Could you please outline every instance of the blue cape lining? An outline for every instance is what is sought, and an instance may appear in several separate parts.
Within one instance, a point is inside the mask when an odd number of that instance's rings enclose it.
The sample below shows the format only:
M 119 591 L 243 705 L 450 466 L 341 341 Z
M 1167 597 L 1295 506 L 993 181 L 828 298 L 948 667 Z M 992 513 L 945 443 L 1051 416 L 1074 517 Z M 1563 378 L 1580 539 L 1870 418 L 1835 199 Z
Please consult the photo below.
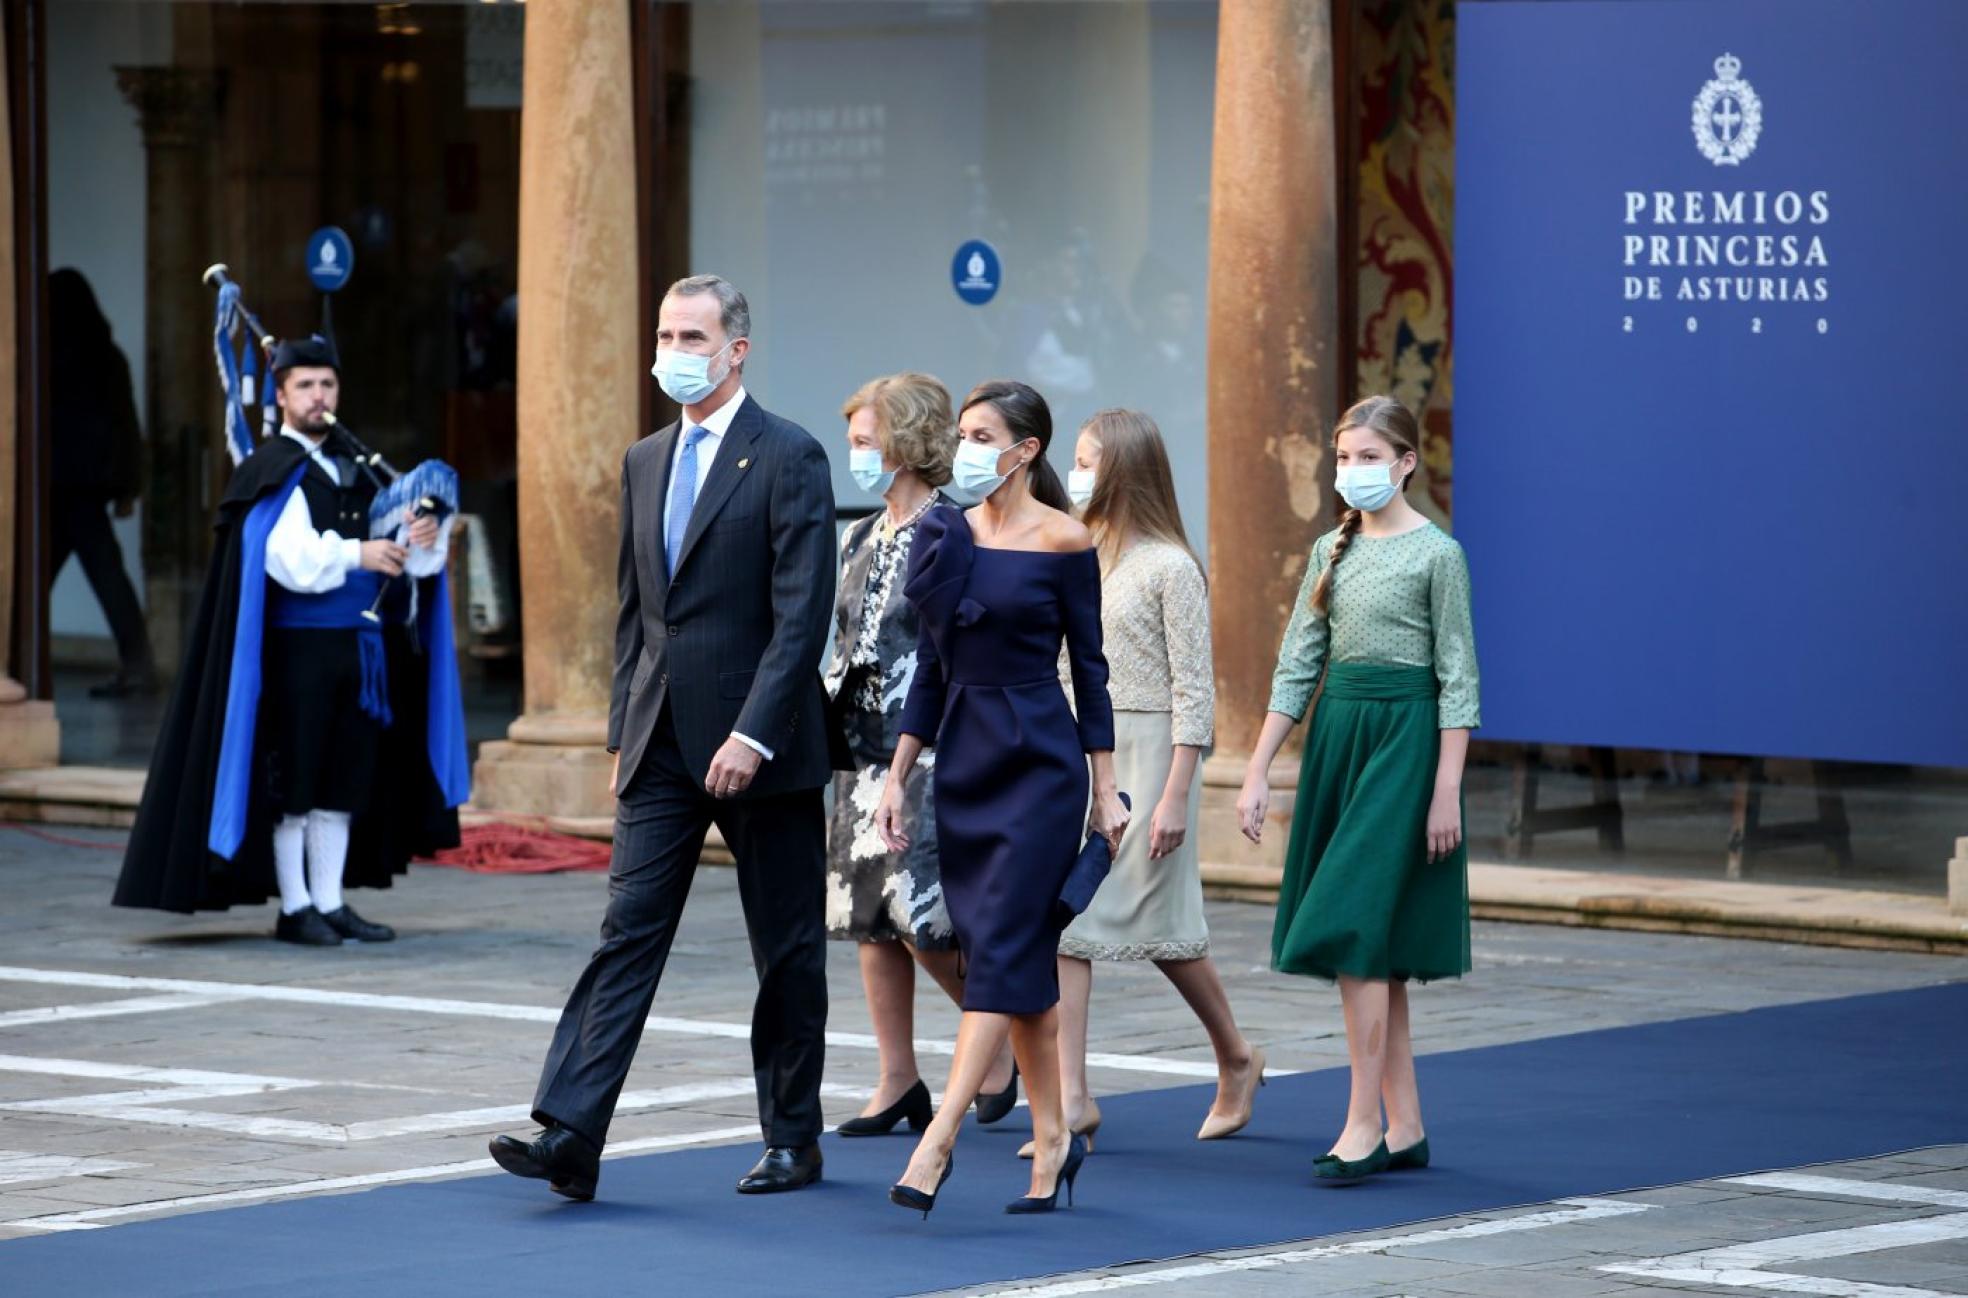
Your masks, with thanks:
M 265 560 L 268 537 L 309 462 L 304 458 L 279 489 L 255 503 L 242 521 L 239 596 L 222 735 L 207 841 L 208 850 L 227 861 L 234 859 L 244 836 L 251 796 L 252 769 L 261 685 L 267 582 Z M 422 603 L 420 629 L 428 660 L 427 757 L 448 809 L 457 807 L 470 798 L 470 781 L 460 683 L 457 675 L 447 579 L 441 570 L 435 577 L 434 598 Z

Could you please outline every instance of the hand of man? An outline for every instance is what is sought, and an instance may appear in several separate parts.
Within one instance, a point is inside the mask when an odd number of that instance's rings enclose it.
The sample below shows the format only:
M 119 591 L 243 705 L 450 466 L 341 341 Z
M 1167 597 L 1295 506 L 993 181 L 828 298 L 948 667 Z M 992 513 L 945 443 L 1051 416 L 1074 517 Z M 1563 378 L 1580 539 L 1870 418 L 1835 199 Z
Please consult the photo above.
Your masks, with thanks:
M 762 754 L 735 737 L 728 737 L 714 757 L 705 781 L 705 788 L 712 796 L 720 799 L 737 796 L 748 789 L 762 761 Z
M 405 548 L 387 540 L 369 540 L 361 544 L 361 568 L 393 577 L 401 574 L 407 553 Z
M 440 525 L 438 520 L 430 515 L 413 520 L 408 531 L 407 538 L 410 545 L 417 548 L 428 549 L 436 544 L 439 534 Z
M 610 795 L 619 799 L 621 791 L 619 787 L 620 763 L 620 753 L 619 748 L 613 755 L 609 785 Z

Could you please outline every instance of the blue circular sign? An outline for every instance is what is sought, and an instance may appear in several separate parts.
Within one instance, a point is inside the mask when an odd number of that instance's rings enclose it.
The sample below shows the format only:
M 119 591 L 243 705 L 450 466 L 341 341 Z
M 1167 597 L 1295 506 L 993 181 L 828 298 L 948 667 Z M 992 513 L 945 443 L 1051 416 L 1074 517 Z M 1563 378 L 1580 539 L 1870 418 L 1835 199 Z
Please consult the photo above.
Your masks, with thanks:
M 1002 267 L 998 252 L 988 243 L 981 240 L 971 240 L 961 245 L 953 258 L 951 275 L 956 294 L 967 304 L 982 306 L 995 297 L 1002 283 Z
M 306 265 L 308 276 L 316 288 L 323 292 L 332 293 L 345 286 L 352 272 L 354 261 L 354 250 L 349 236 L 339 227 L 329 226 L 318 230 L 307 240 Z

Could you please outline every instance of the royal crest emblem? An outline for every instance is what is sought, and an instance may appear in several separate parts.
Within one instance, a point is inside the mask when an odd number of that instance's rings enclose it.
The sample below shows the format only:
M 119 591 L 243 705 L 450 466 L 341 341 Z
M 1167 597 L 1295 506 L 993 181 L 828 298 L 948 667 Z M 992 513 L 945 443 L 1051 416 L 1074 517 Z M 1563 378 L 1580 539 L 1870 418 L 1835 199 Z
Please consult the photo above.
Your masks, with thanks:
M 1717 166 L 1739 165 L 1754 151 L 1760 134 L 1762 119 L 1762 103 L 1750 83 L 1740 78 L 1741 60 L 1726 52 L 1713 63 L 1716 77 L 1705 84 L 1693 102 L 1691 124 L 1696 143 L 1702 154 Z

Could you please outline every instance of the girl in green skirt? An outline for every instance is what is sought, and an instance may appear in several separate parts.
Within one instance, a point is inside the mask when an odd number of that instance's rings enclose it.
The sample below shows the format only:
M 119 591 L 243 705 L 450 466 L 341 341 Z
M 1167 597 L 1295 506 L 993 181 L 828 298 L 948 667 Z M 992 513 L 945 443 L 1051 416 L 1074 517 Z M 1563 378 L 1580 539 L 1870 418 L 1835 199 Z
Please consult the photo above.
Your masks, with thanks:
M 1398 400 L 1376 395 L 1344 413 L 1333 438 L 1338 491 L 1349 506 L 1338 529 L 1318 539 L 1284 638 L 1266 718 L 1237 803 L 1241 830 L 1260 842 L 1269 808 L 1268 767 L 1324 680 L 1303 757 L 1273 938 L 1273 965 L 1281 971 L 1338 980 L 1353 1076 L 1346 1126 L 1313 1170 L 1322 1181 L 1347 1184 L 1382 1170 L 1422 1167 L 1428 1162 L 1410 1034 L 1407 982 L 1459 976 L 1471 968 L 1461 783 L 1470 730 L 1480 722 L 1467 567 L 1460 546 L 1408 503 L 1403 493 L 1418 465 L 1416 419 Z

